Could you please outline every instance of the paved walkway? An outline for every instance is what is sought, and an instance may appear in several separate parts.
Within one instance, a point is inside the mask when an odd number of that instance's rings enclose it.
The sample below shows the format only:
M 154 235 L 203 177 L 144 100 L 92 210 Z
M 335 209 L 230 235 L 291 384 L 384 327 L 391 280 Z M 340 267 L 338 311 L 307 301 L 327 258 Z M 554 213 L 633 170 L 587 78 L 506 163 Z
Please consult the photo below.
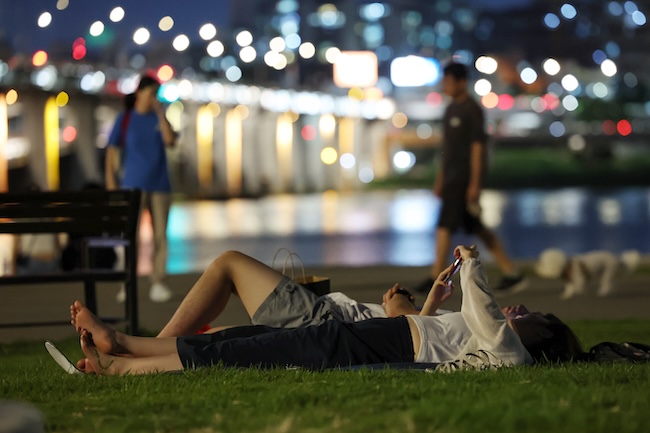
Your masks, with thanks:
M 620 287 L 618 295 L 608 298 L 598 298 L 590 294 L 566 301 L 559 300 L 561 286 L 559 282 L 530 277 L 529 289 L 514 295 L 500 296 L 502 305 L 522 303 L 533 309 L 554 312 L 561 318 L 567 320 L 596 319 L 650 319 L 650 273 L 645 270 L 632 275 L 625 275 L 620 278 Z M 360 301 L 379 302 L 382 293 L 396 281 L 407 286 L 415 284 L 428 270 L 424 267 L 371 266 L 367 267 L 311 267 L 307 269 L 308 274 L 325 275 L 331 278 L 332 291 L 342 291 Z M 0 307 L 0 319 L 5 323 L 23 320 L 65 320 L 68 315 L 68 306 L 73 300 L 82 297 L 82 288 L 50 285 L 31 288 L 20 286 L 2 288 L 2 301 Z M 143 277 L 140 281 L 140 315 L 142 328 L 149 332 L 155 332 L 161 328 L 174 311 L 187 291 L 200 275 L 196 273 L 170 275 L 170 284 L 176 294 L 170 302 L 162 304 L 153 304 L 147 297 L 147 281 Z M 55 340 L 75 336 L 71 326 L 0 329 L 0 343 L 24 340 Z M 98 295 L 99 313 L 110 316 L 119 314 L 123 307 L 115 302 L 115 295 L 118 289 L 117 285 L 101 285 Z M 214 325 L 237 324 L 248 324 L 247 316 L 239 301 L 234 299 Z M 454 296 L 447 306 L 452 310 L 460 307 L 460 296 Z M 498 276 L 492 265 L 487 265 L 490 281 L 498 281 Z M 522 263 L 523 270 L 529 269 L 528 263 Z M 419 295 L 418 300 L 422 302 L 423 296 Z

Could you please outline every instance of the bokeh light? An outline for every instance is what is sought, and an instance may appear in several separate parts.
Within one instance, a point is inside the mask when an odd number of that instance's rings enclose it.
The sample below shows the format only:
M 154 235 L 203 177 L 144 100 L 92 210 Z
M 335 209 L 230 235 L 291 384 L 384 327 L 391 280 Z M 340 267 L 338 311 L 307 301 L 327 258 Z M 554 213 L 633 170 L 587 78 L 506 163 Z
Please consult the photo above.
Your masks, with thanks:
M 49 26 L 50 25 L 52 21 L 52 17 L 51 13 L 47 12 L 43 12 L 39 17 L 37 21 L 37 25 L 41 28 L 45 28 Z
M 148 42 L 150 38 L 150 33 L 146 28 L 142 27 L 136 30 L 133 35 L 133 40 L 136 44 L 141 45 L 142 45 Z
M 172 17 L 170 16 L 166 16 L 162 18 L 161 18 L 158 24 L 159 29 L 164 32 L 170 31 L 174 26 L 174 21 Z
M 190 41 L 188 37 L 184 34 L 180 34 L 175 37 L 172 43 L 172 45 L 174 49 L 180 52 L 185 51 L 190 45 Z
M 125 12 L 123 8 L 118 6 L 112 9 L 109 15 L 109 18 L 111 21 L 116 23 L 121 21 L 125 16 Z
M 67 125 L 63 130 L 61 135 L 64 142 L 71 143 L 76 139 L 77 135 L 77 131 L 76 128 L 70 125 Z
M 40 51 L 35 52 L 33 56 L 32 57 L 32 62 L 33 66 L 38 67 L 42 66 L 46 64 L 48 60 L 48 56 L 46 52 L 42 50 L 38 50 Z
M 202 25 L 200 29 L 199 30 L 199 34 L 202 39 L 207 41 L 212 39 L 217 35 L 217 31 L 216 27 L 212 24 L 211 23 L 207 23 L 203 25 Z
M 156 75 L 159 81 L 164 82 L 168 81 L 172 79 L 174 75 L 174 71 L 172 67 L 169 65 L 162 65 L 158 70 Z
M 404 113 L 400 112 L 396 113 L 392 116 L 392 122 L 393 126 L 400 129 L 405 127 L 408 123 L 408 118 Z
M 312 125 L 305 125 L 301 130 L 301 135 L 303 139 L 307 141 L 311 141 L 315 139 L 317 135 L 317 131 L 315 127 Z
M 325 164 L 329 165 L 333 164 L 337 161 L 338 157 L 338 154 L 336 150 L 332 147 L 327 147 L 323 148 L 320 154 L 321 161 Z
M 558 61 L 553 58 L 549 58 L 544 61 L 543 66 L 544 71 L 549 75 L 553 76 L 559 73 L 561 69 L 561 67 Z
M 89 29 L 89 34 L 92 36 L 97 37 L 101 35 L 104 32 L 105 26 L 103 22 L 98 20 L 99 21 L 96 21 L 92 24 L 91 25 Z
M 5 98 L 5 100 L 7 104 L 7 105 L 11 105 L 15 104 L 18 100 L 18 93 L 15 89 L 11 89 L 6 93 Z
M 628 120 L 625 119 L 621 120 L 617 123 L 616 128 L 619 134 L 623 136 L 627 136 L 631 134 L 632 132 L 632 126 L 631 124 Z
M 64 91 L 58 93 L 55 100 L 56 104 L 58 107 L 62 107 L 66 106 L 69 102 L 69 94 Z

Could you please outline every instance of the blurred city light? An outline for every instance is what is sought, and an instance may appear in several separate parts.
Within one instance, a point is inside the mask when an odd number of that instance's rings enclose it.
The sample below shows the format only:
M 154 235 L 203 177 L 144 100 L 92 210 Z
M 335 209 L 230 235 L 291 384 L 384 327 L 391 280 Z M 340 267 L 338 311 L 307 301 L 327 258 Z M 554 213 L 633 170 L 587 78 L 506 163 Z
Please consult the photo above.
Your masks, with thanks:
M 253 37 L 250 31 L 246 30 L 244 30 L 239 32 L 236 36 L 236 40 L 237 44 L 241 47 L 243 47 L 251 45 L 253 41 Z
M 497 71 L 498 65 L 497 61 L 493 58 L 488 56 L 480 56 L 475 62 L 475 66 L 478 71 L 485 74 L 490 75 Z
M 320 158 L 323 163 L 327 165 L 329 165 L 333 164 L 337 161 L 338 157 L 337 151 L 332 147 L 327 147 L 323 148 L 320 154 Z
M 217 40 L 216 40 L 209 43 L 206 49 L 207 52 L 210 56 L 215 58 L 220 56 L 224 53 L 225 49 L 223 43 Z
M 95 21 L 90 27 L 89 30 L 89 34 L 94 37 L 97 37 L 101 35 L 104 31 L 105 27 L 103 22 L 99 21 Z
M 184 34 L 180 34 L 173 39 L 172 45 L 174 49 L 180 52 L 185 51 L 190 45 L 190 41 L 188 37 Z
M 212 39 L 217 35 L 217 31 L 216 27 L 212 24 L 210 23 L 205 23 L 199 30 L 199 34 L 202 39 L 207 41 Z
M 544 71 L 549 75 L 553 76 L 559 73 L 561 69 L 560 65 L 558 61 L 552 58 L 549 58 L 544 61 L 543 66 Z
M 162 18 L 161 18 L 158 24 L 158 26 L 161 31 L 166 32 L 170 30 L 174 27 L 174 21 L 172 17 L 170 16 L 166 16 Z
M 378 76 L 378 60 L 374 53 L 366 51 L 362 52 L 358 51 L 346 51 L 340 53 L 336 58 L 333 68 L 333 77 L 335 85 L 342 88 L 360 87 L 363 88 L 374 86 L 377 82 Z
M 402 87 L 418 87 L 435 85 L 439 81 L 441 73 L 438 61 L 432 58 L 428 58 L 411 55 L 404 57 L 397 57 L 391 62 L 390 71 L 390 77 L 391 81 L 395 86 Z
M 482 79 L 477 80 L 474 86 L 474 90 L 476 94 L 480 96 L 484 96 L 491 92 L 492 88 L 492 84 L 486 79 L 482 78 Z
M 47 12 L 43 12 L 39 17 L 37 21 L 37 25 L 42 28 L 45 28 L 50 25 L 52 21 L 52 17 L 51 13 Z
M 125 16 L 125 12 L 123 8 L 121 7 L 116 7 L 111 10 L 111 11 L 109 15 L 109 19 L 114 22 L 120 22 Z
M 40 51 L 35 52 L 32 57 L 32 63 L 35 67 L 39 67 L 44 65 L 47 61 L 48 60 L 48 56 L 46 52 L 42 50 L 38 50 Z
M 142 27 L 141 27 L 134 32 L 133 36 L 133 40 L 136 44 L 141 45 L 142 45 L 148 42 L 150 38 L 150 33 L 146 28 Z
M 616 75 L 617 71 L 617 67 L 615 63 L 610 59 L 606 59 L 608 60 L 604 60 L 601 64 L 601 70 L 605 76 L 610 77 Z

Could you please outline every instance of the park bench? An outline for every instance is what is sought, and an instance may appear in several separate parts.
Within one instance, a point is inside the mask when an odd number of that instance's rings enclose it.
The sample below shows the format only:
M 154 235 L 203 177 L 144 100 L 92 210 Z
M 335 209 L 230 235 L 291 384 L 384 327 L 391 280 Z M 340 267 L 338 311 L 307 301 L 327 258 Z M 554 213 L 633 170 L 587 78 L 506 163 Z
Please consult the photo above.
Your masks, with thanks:
M 137 281 L 137 238 L 140 209 L 140 190 L 88 190 L 88 191 L 7 193 L 0 194 L 0 233 L 18 235 L 24 234 L 63 233 L 82 239 L 81 256 L 81 267 L 75 270 L 38 273 L 21 275 L 7 274 L 0 276 L 0 292 L 3 286 L 45 284 L 69 282 L 83 283 L 85 303 L 90 310 L 97 314 L 96 283 L 101 282 L 122 282 L 126 286 L 125 317 L 113 318 L 101 317 L 108 323 L 127 322 L 127 332 L 134 334 L 138 331 Z M 93 248 L 110 248 L 123 245 L 125 252 L 125 269 L 100 269 L 93 266 Z M 46 326 L 68 324 L 70 320 L 55 322 L 0 323 L 0 328 L 31 326 Z

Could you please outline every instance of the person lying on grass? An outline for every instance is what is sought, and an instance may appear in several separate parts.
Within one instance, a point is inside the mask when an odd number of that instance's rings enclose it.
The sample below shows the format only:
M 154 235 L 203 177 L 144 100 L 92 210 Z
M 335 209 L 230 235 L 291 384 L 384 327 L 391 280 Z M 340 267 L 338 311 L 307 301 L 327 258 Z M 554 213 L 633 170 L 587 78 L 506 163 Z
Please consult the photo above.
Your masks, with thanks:
M 80 331 L 80 344 L 86 358 L 86 371 L 112 375 L 157 373 L 199 368 L 215 365 L 268 368 L 290 366 L 318 369 L 382 363 L 423 362 L 464 367 L 470 357 L 477 362 L 472 365 L 479 368 L 531 364 L 536 360 L 564 361 L 582 352 L 576 338 L 568 327 L 554 316 L 530 312 L 522 306 L 500 308 L 488 287 L 486 276 L 475 247 L 458 246 L 453 253 L 462 259 L 461 280 L 463 298 L 460 312 L 431 316 L 411 314 L 394 318 L 379 318 L 350 323 L 332 319 L 319 325 L 288 329 L 281 329 L 260 325 L 229 328 L 215 333 L 189 336 L 152 338 L 131 336 L 116 331 L 103 323 L 77 300 L 71 308 L 74 324 Z
M 292 328 L 320 324 L 330 320 L 353 322 L 374 318 L 396 317 L 400 315 L 413 314 L 432 315 L 452 295 L 453 287 L 442 284 L 442 279 L 450 273 L 451 267 L 443 271 L 420 309 L 414 305 L 415 297 L 397 283 L 383 294 L 382 304 L 360 303 L 339 292 L 330 293 L 320 297 L 274 269 L 238 251 L 227 251 L 214 260 L 192 287 L 158 337 L 173 337 L 195 334 L 206 324 L 218 318 L 233 295 L 240 299 L 254 325 L 262 325 L 278 328 Z M 212 333 L 227 327 L 217 327 L 205 332 Z M 396 294 L 404 295 L 396 299 L 392 299 Z M 75 312 L 71 308 L 71 317 Z

